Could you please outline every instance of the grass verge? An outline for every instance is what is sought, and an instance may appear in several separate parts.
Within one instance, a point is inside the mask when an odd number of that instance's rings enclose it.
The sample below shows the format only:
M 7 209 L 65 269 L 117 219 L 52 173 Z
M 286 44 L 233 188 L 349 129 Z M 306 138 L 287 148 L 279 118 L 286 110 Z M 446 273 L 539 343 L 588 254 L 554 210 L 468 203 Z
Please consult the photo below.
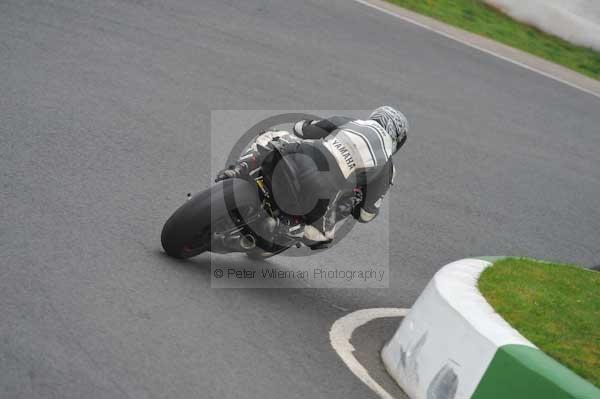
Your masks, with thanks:
M 574 70 L 589 77 L 600 80 L 600 53 L 591 49 L 572 44 L 555 36 L 548 34 L 528 25 L 519 22 L 478 0 L 387 0 L 390 2 L 411 10 L 420 13 L 466 30 L 495 40 L 535 55 Z
M 498 261 L 484 271 L 478 282 L 479 289 L 491 306 L 511 325 L 548 355 L 554 358 L 587 380 L 600 387 L 600 272 L 587 270 L 569 265 L 552 264 L 523 258 L 510 258 Z

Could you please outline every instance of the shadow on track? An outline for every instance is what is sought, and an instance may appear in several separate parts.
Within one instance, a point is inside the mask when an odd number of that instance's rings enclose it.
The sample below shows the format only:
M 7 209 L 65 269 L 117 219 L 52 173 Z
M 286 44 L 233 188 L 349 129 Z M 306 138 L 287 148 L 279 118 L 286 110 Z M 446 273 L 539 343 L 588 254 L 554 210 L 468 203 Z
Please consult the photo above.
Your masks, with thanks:
M 172 271 L 165 270 L 166 274 L 175 271 L 189 284 L 193 284 L 199 290 L 210 290 L 212 295 L 223 298 L 236 292 L 235 297 L 241 296 L 252 302 L 256 301 L 263 305 L 269 306 L 276 302 L 280 306 L 289 306 L 289 311 L 296 313 L 298 311 L 309 314 L 315 312 L 315 308 L 328 309 L 333 312 L 333 317 L 338 318 L 343 314 L 366 307 L 382 307 L 390 304 L 373 300 L 365 301 L 364 298 L 377 298 L 377 295 L 370 295 L 372 291 L 381 289 L 369 289 L 353 290 L 341 288 L 330 288 L 292 287 L 280 284 L 276 287 L 255 287 L 215 288 L 211 286 L 212 276 L 212 262 L 210 254 L 204 254 L 197 257 L 183 260 L 172 258 L 167 255 L 161 250 L 155 248 L 152 252 L 162 258 Z M 227 267 L 240 271 L 253 265 L 278 269 L 278 264 L 272 259 L 255 261 L 236 258 L 227 263 Z M 194 294 L 199 299 L 203 294 Z

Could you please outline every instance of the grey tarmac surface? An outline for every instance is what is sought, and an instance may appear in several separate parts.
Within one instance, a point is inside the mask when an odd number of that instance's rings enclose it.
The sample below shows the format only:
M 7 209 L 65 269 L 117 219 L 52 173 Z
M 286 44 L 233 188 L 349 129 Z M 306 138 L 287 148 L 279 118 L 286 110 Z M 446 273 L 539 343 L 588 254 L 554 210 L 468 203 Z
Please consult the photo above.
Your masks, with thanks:
M 524 255 L 592 266 L 600 261 L 600 99 L 354 2 L 343 0 L 322 1 L 62 0 L 49 1 L 9 0 L 0 3 L 0 80 L 2 219 L 0 234 L 0 398 L 364 398 L 374 396 L 340 361 L 329 345 L 328 330 L 336 319 L 353 310 L 377 307 L 410 307 L 431 276 L 442 264 L 473 255 Z M 210 185 L 210 110 L 219 109 L 367 109 L 388 103 L 399 105 L 408 114 L 414 128 L 396 163 L 398 174 L 390 196 L 392 277 L 389 289 L 211 289 L 208 256 L 180 263 L 163 256 L 158 238 L 162 224 L 188 193 Z M 381 236 L 382 245 L 365 248 L 376 259 L 388 236 Z M 353 253 L 327 253 L 350 262 Z

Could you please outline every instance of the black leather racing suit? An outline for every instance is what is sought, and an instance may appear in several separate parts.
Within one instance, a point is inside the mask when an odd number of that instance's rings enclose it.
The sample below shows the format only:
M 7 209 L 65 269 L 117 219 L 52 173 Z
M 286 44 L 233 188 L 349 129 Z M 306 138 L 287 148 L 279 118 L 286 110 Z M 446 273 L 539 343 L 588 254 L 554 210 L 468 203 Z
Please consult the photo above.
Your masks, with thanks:
M 393 182 L 394 168 L 392 160 L 393 148 L 392 139 L 377 122 L 370 120 L 358 120 L 342 117 L 334 117 L 318 121 L 301 121 L 295 124 L 293 134 L 283 131 L 271 131 L 263 133 L 240 159 L 238 165 L 251 175 L 260 166 L 269 180 L 275 201 L 282 211 L 302 221 L 304 238 L 314 241 L 327 241 L 333 238 L 336 221 L 348 215 L 336 215 L 338 203 L 352 197 L 358 189 L 362 194 L 362 199 L 353 213 L 354 218 L 361 222 L 369 222 L 378 214 L 382 199 Z

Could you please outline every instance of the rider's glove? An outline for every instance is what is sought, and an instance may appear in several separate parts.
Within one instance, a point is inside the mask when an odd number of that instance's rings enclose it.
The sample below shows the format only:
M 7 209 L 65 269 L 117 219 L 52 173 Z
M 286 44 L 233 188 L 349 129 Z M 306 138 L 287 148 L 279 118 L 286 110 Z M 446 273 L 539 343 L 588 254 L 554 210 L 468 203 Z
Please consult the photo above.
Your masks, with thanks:
M 246 168 L 244 168 L 240 165 L 239 164 L 237 165 L 230 165 L 229 167 L 218 172 L 215 182 L 218 182 L 226 179 L 233 178 L 237 178 L 242 177 L 245 173 L 246 175 Z

